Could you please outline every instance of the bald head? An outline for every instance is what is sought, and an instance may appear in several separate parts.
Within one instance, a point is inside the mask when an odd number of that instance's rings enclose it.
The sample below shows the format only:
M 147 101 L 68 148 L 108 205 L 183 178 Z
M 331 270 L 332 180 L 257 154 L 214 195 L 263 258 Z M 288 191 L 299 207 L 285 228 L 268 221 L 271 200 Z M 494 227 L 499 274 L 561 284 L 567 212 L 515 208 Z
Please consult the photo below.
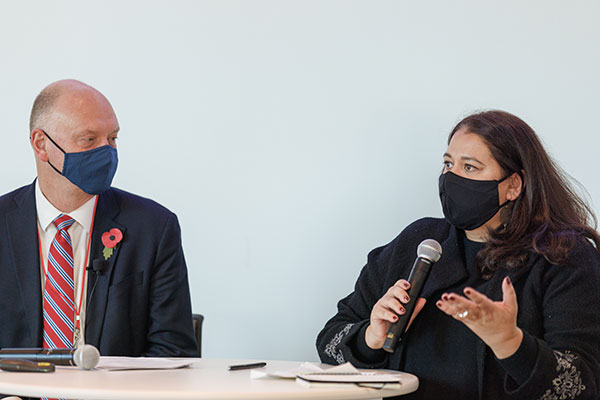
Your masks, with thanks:
M 44 129 L 48 129 L 47 127 L 54 122 L 57 117 L 57 111 L 60 112 L 59 108 L 61 101 L 67 98 L 69 102 L 86 97 L 94 97 L 96 101 L 105 103 L 110 107 L 108 100 L 98 91 L 94 88 L 82 82 L 76 80 L 69 79 L 62 80 L 52 83 L 44 88 L 39 94 L 34 101 L 30 117 L 29 130 L 30 132 L 37 128 Z

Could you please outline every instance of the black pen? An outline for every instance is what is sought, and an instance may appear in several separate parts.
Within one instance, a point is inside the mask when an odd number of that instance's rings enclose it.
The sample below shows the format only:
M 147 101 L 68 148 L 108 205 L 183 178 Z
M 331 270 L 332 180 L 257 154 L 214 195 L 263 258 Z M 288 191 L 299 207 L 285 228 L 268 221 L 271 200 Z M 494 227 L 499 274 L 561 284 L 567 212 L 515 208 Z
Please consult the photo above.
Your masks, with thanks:
M 240 370 L 256 368 L 260 368 L 265 366 L 268 364 L 265 362 L 256 362 L 258 363 L 245 364 L 235 365 L 231 365 L 228 367 L 230 371 Z

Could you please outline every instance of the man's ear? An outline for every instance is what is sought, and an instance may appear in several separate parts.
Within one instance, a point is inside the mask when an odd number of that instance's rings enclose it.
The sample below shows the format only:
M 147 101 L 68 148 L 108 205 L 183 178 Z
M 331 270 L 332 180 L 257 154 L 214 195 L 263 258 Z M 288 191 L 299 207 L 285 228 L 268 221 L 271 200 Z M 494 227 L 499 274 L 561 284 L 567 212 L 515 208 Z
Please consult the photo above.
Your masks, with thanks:
M 33 129 L 30 135 L 30 142 L 33 150 L 36 156 L 40 161 L 44 162 L 48 162 L 49 160 L 47 153 L 46 148 L 48 141 L 46 136 L 42 130 L 35 128 L 37 129 Z

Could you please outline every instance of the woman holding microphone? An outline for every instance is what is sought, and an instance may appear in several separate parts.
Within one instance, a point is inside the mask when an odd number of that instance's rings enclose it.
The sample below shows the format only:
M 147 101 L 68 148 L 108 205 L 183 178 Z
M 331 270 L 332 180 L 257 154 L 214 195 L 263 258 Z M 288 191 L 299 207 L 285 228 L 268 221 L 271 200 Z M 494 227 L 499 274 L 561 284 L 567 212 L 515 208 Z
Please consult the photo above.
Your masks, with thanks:
M 371 251 L 352 293 L 338 303 L 338 313 L 328 321 L 316 340 L 322 362 L 335 364 L 350 361 L 357 367 L 395 369 L 415 374 L 420 380 L 420 388 L 402 399 L 598 399 L 600 394 L 600 237 L 594 228 L 595 218 L 589 207 L 576 194 L 565 177 L 547 154 L 533 130 L 521 119 L 502 111 L 488 111 L 465 117 L 450 133 L 439 180 L 439 191 L 445 219 L 425 218 L 412 223 L 389 244 Z M 391 354 L 382 350 L 389 326 L 405 313 L 405 305 L 410 302 L 408 277 L 419 245 L 424 239 L 434 239 L 442 245 L 442 257 L 433 267 L 414 310 L 411 323 L 395 352 Z

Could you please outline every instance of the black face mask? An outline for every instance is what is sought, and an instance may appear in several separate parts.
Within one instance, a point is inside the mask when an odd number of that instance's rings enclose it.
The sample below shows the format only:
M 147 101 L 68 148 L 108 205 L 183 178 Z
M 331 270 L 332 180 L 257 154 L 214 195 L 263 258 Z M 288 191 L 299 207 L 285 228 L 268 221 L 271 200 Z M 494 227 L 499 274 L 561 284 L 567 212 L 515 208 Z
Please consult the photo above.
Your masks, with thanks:
M 467 230 L 473 230 L 483 225 L 495 215 L 499 209 L 508 203 L 499 204 L 499 199 L 498 184 L 508 178 L 511 174 L 500 180 L 489 180 L 483 181 L 464 178 L 450 172 L 442 174 L 439 178 L 439 193 L 443 209 L 444 216 L 449 223 L 460 229 Z

